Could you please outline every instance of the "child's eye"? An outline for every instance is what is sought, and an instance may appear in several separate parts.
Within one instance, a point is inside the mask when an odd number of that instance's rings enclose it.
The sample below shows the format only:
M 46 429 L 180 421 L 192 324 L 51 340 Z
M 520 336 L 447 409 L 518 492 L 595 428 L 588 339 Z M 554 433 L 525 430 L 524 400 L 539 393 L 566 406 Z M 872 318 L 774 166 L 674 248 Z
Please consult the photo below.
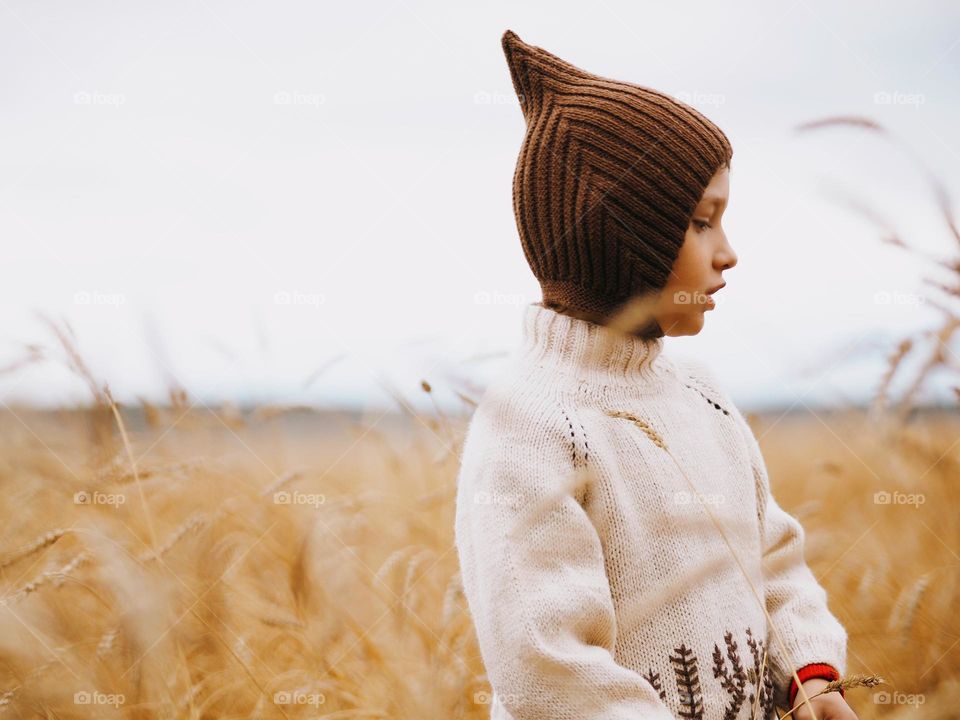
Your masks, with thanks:
M 693 220 L 694 225 L 698 227 L 701 233 L 704 229 L 712 227 L 708 222 L 699 220 Z

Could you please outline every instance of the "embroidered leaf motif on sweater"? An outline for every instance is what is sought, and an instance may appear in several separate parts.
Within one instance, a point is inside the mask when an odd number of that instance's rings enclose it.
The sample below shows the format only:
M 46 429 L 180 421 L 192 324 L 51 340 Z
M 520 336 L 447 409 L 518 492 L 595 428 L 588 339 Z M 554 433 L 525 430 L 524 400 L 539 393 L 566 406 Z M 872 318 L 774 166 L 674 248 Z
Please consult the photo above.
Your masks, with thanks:
M 679 715 L 690 720 L 702 720 L 703 714 L 702 694 L 700 684 L 696 657 L 691 650 L 682 643 L 679 647 L 673 649 L 676 655 L 670 655 L 669 660 L 673 664 L 678 688 L 681 709 Z
M 728 704 L 725 709 L 724 720 L 735 720 L 745 699 L 746 674 L 742 664 L 737 643 L 733 640 L 732 633 L 728 631 L 724 636 L 726 648 L 726 657 L 730 662 L 730 670 L 726 666 L 726 660 L 719 646 L 715 644 L 713 656 L 714 664 L 713 669 L 714 677 L 720 678 L 721 685 L 731 696 Z
M 652 668 L 649 668 L 647 673 L 643 676 L 658 693 L 661 700 L 666 701 L 666 691 L 663 689 L 659 673 L 655 673 Z
M 713 655 L 713 677 L 719 679 L 721 686 L 729 697 L 723 716 L 724 720 L 738 720 L 745 705 L 749 712 L 749 720 L 766 720 L 774 715 L 774 690 L 763 640 L 753 637 L 752 629 L 748 627 L 746 633 L 753 661 L 750 667 L 750 657 L 745 661 L 741 653 L 740 647 L 730 631 L 724 632 L 724 649 L 715 643 Z M 675 673 L 680 717 L 692 720 L 702 720 L 705 712 L 697 656 L 684 643 L 674 649 L 674 654 L 667 655 Z M 663 701 L 667 701 L 667 693 L 663 686 L 660 674 L 649 667 L 644 676 Z M 748 695 L 748 682 L 752 686 Z

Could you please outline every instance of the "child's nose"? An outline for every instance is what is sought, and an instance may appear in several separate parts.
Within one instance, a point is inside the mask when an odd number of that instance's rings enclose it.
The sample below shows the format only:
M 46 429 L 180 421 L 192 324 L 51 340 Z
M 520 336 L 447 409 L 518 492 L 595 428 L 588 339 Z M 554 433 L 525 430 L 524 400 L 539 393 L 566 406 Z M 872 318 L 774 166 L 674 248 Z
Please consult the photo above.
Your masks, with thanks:
M 721 269 L 729 269 L 737 265 L 738 260 L 738 256 L 724 235 L 724 240 L 723 245 L 718 255 L 720 263 Z

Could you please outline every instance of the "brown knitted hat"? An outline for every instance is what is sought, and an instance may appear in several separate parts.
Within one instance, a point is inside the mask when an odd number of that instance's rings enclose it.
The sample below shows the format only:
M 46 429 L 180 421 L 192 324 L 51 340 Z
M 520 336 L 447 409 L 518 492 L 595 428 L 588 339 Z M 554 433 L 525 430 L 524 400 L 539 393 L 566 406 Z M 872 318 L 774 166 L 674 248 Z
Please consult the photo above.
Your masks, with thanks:
M 589 74 L 539 47 L 526 44 L 509 29 L 502 35 L 502 44 L 527 127 L 513 179 L 514 211 L 525 255 L 540 285 L 545 303 L 607 319 L 630 298 L 662 289 L 679 251 L 694 210 L 714 173 L 732 160 L 732 148 L 726 135 L 696 109 L 650 88 Z

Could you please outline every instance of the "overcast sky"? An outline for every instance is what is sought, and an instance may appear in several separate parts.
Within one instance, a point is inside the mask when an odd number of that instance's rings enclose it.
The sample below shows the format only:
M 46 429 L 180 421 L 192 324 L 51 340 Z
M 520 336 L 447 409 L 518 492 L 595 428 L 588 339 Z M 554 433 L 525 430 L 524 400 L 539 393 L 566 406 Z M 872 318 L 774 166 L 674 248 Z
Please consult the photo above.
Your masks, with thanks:
M 739 260 L 699 336 L 666 339 L 668 354 L 703 356 L 745 409 L 780 404 L 802 407 L 870 396 L 882 373 L 883 357 L 904 334 L 937 326 L 924 276 L 939 277 L 931 263 L 879 242 L 880 231 L 837 199 L 845 195 L 876 206 L 905 240 L 935 257 L 957 256 L 924 174 L 929 170 L 960 195 L 960 5 L 947 2 L 612 2 L 472 3 L 389 1 L 377 3 L 231 2 L 204 0 L 186 3 L 0 2 L 0 149 L 0 227 L 3 261 L 0 367 L 18 362 L 31 344 L 49 348 L 47 361 L 0 377 L 0 400 L 56 405 L 87 400 L 85 385 L 65 369 L 53 334 L 40 316 L 70 323 L 84 359 L 119 399 L 162 398 L 171 379 L 205 401 L 390 404 L 388 385 L 418 403 L 420 378 L 431 380 L 443 399 L 464 379 L 482 384 L 518 339 L 523 306 L 541 298 L 520 246 L 510 202 L 512 175 L 524 128 L 499 41 L 505 28 L 591 72 L 652 87 L 690 102 L 721 126 L 733 142 L 734 156 L 725 226 Z M 889 128 L 901 144 L 850 127 L 795 133 L 800 123 L 836 115 L 866 116 Z

